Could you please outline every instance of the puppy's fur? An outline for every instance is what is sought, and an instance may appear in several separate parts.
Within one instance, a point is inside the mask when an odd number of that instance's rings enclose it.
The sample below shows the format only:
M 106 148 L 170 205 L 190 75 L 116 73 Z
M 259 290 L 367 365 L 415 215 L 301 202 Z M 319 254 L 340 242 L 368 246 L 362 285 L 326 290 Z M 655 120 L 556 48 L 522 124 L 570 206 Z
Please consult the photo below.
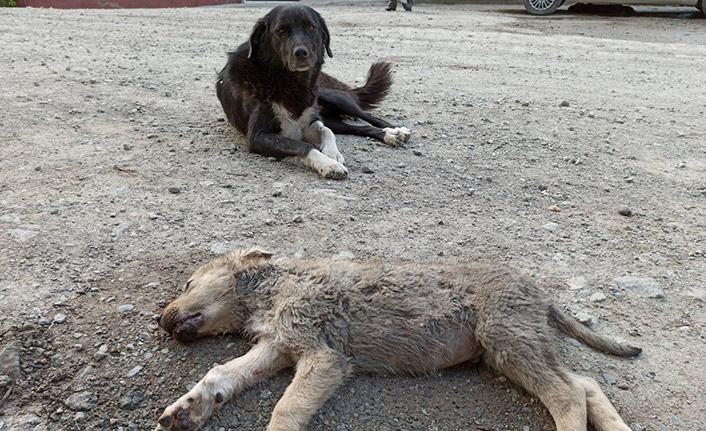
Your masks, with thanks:
M 410 135 L 409 129 L 394 126 L 365 112 L 378 104 L 387 93 L 391 84 L 390 63 L 375 63 L 370 69 L 366 85 L 353 89 L 332 77 L 321 72 L 325 54 L 332 57 L 329 31 L 322 17 L 309 6 L 277 6 L 255 24 L 248 42 L 229 54 L 228 62 L 219 74 L 216 86 L 217 94 L 229 122 L 247 137 L 248 149 L 252 152 L 281 159 L 290 157 L 298 159 L 324 177 L 338 179 L 347 175 L 344 159 L 337 148 L 334 133 L 351 134 L 375 138 L 395 147 L 407 141 Z M 345 118 L 359 119 L 368 123 L 355 125 L 344 122 Z
M 598 431 L 630 431 L 593 379 L 571 373 L 559 361 L 549 323 L 595 349 L 621 356 L 637 356 L 642 350 L 619 344 L 591 331 L 547 302 L 541 289 L 512 269 L 475 263 L 453 266 L 382 261 L 270 260 L 270 254 L 254 248 L 217 259 L 198 268 L 186 284 L 184 293 L 165 308 L 159 324 L 176 339 L 184 342 L 202 336 L 242 330 L 257 342 L 247 354 L 210 370 L 194 388 L 165 410 L 159 421 L 158 430 L 193 430 L 202 425 L 214 409 L 260 380 L 284 368 L 296 365 L 295 377 L 274 409 L 268 430 L 303 430 L 322 403 L 355 371 L 376 372 L 424 373 L 480 358 L 540 399 L 549 410 L 559 431 L 585 431 L 588 419 Z

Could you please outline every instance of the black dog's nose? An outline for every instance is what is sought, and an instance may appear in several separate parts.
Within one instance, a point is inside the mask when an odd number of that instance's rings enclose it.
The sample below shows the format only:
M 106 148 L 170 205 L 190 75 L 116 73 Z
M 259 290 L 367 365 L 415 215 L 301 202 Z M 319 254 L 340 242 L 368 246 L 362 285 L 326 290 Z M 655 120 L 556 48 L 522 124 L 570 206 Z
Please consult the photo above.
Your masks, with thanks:
M 307 49 L 305 47 L 301 46 L 300 47 L 296 47 L 294 50 L 294 53 L 295 57 L 308 57 L 309 53 Z

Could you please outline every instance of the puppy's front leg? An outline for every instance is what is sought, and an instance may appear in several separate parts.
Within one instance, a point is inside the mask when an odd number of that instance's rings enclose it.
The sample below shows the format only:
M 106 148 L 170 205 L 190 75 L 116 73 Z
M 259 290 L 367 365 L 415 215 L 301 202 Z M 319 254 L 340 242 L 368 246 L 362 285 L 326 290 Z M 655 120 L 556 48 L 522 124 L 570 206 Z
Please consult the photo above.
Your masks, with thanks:
M 271 340 L 260 341 L 244 355 L 225 364 L 212 368 L 200 382 L 190 391 L 165 410 L 159 419 L 156 430 L 182 431 L 190 431 L 198 429 L 212 413 L 215 409 L 224 403 L 233 396 L 242 392 L 260 380 L 292 364 L 290 360 Z
M 317 120 L 303 130 L 303 136 L 306 141 L 318 146 L 321 153 L 334 160 L 342 164 L 344 163 L 344 159 L 342 155 L 339 151 L 336 144 L 336 139 L 334 133 L 319 120 Z
M 323 350 L 303 355 L 297 363 L 297 369 L 293 380 L 275 407 L 271 420 L 266 431 L 303 431 L 310 419 L 322 405 L 333 393 L 351 372 L 351 366 L 337 353 L 330 350 Z

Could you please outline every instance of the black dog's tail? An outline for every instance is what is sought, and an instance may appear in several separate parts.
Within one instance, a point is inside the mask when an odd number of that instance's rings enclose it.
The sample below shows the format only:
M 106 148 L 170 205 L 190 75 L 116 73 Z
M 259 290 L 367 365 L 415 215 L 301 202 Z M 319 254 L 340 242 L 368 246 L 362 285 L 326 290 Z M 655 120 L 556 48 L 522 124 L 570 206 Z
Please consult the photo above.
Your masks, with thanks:
M 373 63 L 369 70 L 367 80 L 364 86 L 352 90 L 357 97 L 361 108 L 366 111 L 373 108 L 377 107 L 377 104 L 383 100 L 387 94 L 392 84 L 392 63 L 384 62 Z
M 637 356 L 642 352 L 642 349 L 618 343 L 615 341 L 594 332 L 563 312 L 552 304 L 549 308 L 549 315 L 561 330 L 575 338 L 590 347 L 603 352 L 621 356 L 628 356 L 632 357 Z

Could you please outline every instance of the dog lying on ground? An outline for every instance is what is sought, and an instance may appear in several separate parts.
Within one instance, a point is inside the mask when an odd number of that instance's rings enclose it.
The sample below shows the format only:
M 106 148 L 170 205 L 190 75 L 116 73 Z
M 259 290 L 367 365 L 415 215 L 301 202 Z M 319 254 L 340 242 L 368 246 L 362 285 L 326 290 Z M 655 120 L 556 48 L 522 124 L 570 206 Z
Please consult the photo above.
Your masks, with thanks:
M 509 268 L 474 263 L 450 266 L 430 264 L 399 263 L 377 260 L 363 262 L 289 259 L 273 260 L 268 252 L 252 249 L 216 259 L 198 268 L 186 283 L 184 293 L 165 308 L 159 324 L 178 341 L 189 341 L 202 336 L 241 331 L 255 339 L 256 345 L 243 356 L 211 369 L 194 388 L 166 409 L 158 421 L 157 430 L 194 430 L 201 426 L 218 406 L 281 369 L 296 366 L 294 378 L 272 413 L 268 431 L 303 430 L 314 413 L 347 377 L 356 372 L 425 373 L 479 358 L 539 398 L 549 410 L 559 431 L 586 430 L 588 419 L 598 431 L 631 431 L 593 379 L 571 373 L 562 365 L 554 346 L 550 323 L 596 350 L 622 356 L 639 356 L 641 349 L 617 343 L 593 332 L 546 301 L 543 292 L 528 279 Z
M 249 151 L 271 157 L 298 159 L 325 178 L 341 179 L 347 175 L 344 159 L 336 146 L 335 133 L 372 137 L 393 146 L 400 146 L 410 138 L 409 129 L 395 126 L 364 111 L 375 107 L 385 96 L 391 85 L 391 64 L 378 63 L 371 65 L 366 84 L 359 88 L 352 88 L 321 71 L 325 53 L 332 57 L 329 32 L 323 18 L 309 6 L 277 6 L 256 23 L 248 42 L 229 54 L 228 62 L 218 77 L 216 87 L 218 97 L 230 123 L 246 136 Z M 346 118 L 362 120 L 368 124 L 353 124 L 345 122 Z

